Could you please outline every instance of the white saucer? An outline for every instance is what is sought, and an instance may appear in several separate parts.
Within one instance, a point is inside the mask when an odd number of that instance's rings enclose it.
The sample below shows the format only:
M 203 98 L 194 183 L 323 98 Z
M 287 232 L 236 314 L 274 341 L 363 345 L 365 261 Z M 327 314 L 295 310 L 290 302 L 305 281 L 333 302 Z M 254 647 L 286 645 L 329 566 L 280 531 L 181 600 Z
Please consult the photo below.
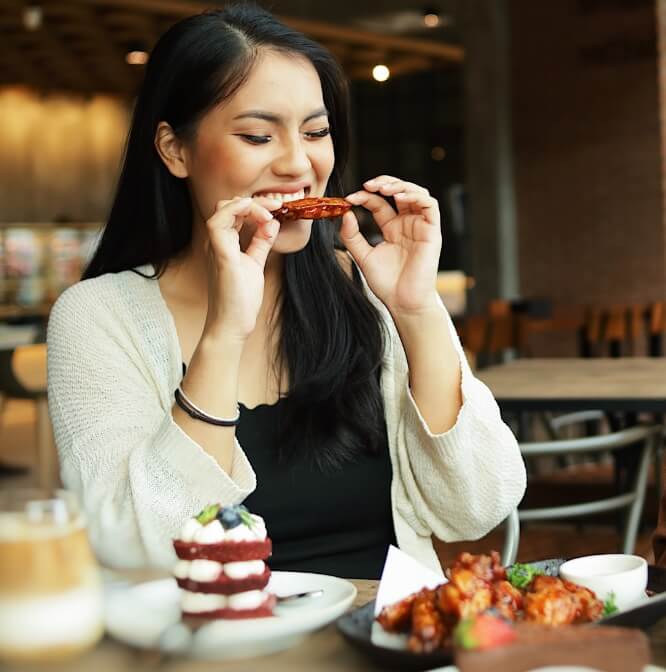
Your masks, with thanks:
M 279 595 L 286 595 L 315 590 L 324 590 L 322 596 L 276 608 L 274 617 L 228 621 L 214 621 L 199 630 L 194 637 L 193 656 L 220 659 L 264 655 L 290 647 L 302 640 L 309 633 L 335 620 L 346 611 L 356 597 L 357 590 L 353 584 L 343 579 L 319 574 L 275 571 L 272 575 L 267 589 Z M 180 619 L 180 590 L 173 578 L 138 584 L 127 588 L 118 588 L 108 593 L 105 608 L 106 629 L 111 636 L 135 647 L 151 649 L 157 648 L 160 635 L 163 630 Z

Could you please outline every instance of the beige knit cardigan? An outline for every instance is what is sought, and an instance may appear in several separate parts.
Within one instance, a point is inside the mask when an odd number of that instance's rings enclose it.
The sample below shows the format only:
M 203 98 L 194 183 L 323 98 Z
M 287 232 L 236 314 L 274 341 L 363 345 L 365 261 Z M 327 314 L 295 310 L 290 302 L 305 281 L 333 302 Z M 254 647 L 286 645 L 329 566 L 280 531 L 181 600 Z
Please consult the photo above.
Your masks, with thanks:
M 255 472 L 237 441 L 230 474 L 174 423 L 171 413 L 175 390 L 182 376 L 182 357 L 173 318 L 161 294 L 158 282 L 129 271 L 82 281 L 65 291 L 52 309 L 48 330 L 48 399 L 64 486 L 78 493 L 86 513 L 92 545 L 102 562 L 114 567 L 169 566 L 176 560 L 170 543 L 185 521 L 209 502 L 238 503 L 257 487 Z M 499 524 L 522 499 L 526 483 L 525 469 L 515 437 L 503 422 L 490 391 L 471 372 L 448 314 L 450 330 L 461 360 L 463 405 L 454 426 L 444 434 L 432 435 L 422 417 L 409 390 L 406 357 L 390 313 L 373 297 L 388 330 L 381 381 L 393 475 L 391 490 L 393 520 L 398 546 L 426 565 L 439 568 L 430 535 L 449 541 L 477 539 Z

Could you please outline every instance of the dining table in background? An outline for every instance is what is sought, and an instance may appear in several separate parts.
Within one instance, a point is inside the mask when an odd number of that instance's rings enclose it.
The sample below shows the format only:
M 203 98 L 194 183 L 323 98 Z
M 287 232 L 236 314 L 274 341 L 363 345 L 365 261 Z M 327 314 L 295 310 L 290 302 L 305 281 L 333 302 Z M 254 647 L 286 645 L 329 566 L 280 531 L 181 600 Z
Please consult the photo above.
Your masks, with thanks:
M 302 642 L 289 649 L 265 656 L 222 661 L 189 659 L 166 656 L 157 651 L 133 648 L 107 636 L 93 649 L 80 657 L 59 663 L 2 667 L 2 671 L 21 672 L 142 672 L 246 672 L 369 672 L 387 669 L 382 665 L 378 665 L 346 642 L 337 630 L 335 624 L 331 624 L 307 636 Z M 666 666 L 666 617 L 654 625 L 648 633 L 655 665 Z M 353 580 L 358 592 L 351 609 L 364 605 L 375 597 L 379 582 L 375 580 Z M 115 580 L 120 579 L 130 585 L 141 581 L 164 578 L 167 574 L 154 570 L 112 572 Z
M 523 358 L 479 370 L 476 375 L 490 388 L 505 419 L 513 426 L 520 442 L 532 441 L 534 432 L 533 416 L 544 413 L 574 413 L 579 411 L 596 410 L 604 412 L 614 432 L 638 422 L 638 414 L 649 413 L 654 415 L 653 421 L 662 424 L 666 413 L 666 358 L 648 357 L 625 357 L 621 358 Z M 616 484 L 631 482 L 638 465 L 636 453 L 629 448 L 614 457 Z M 517 426 L 510 422 L 517 419 Z
M 595 358 L 519 359 L 480 370 L 475 375 L 491 389 L 503 413 L 538 412 L 556 411 L 569 412 L 594 409 L 609 412 L 635 412 L 666 413 L 666 358 L 649 358 L 628 357 L 624 358 Z

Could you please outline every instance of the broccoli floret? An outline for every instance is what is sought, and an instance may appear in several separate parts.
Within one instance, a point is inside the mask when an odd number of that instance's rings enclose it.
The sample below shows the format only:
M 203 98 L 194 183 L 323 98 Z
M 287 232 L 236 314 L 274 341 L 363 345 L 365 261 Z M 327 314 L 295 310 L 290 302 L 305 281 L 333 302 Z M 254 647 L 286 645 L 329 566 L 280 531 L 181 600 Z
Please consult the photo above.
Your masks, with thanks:
M 510 583 L 516 588 L 521 589 L 527 588 L 536 575 L 544 575 L 544 571 L 529 564 L 520 563 L 516 563 L 507 569 L 507 577 Z

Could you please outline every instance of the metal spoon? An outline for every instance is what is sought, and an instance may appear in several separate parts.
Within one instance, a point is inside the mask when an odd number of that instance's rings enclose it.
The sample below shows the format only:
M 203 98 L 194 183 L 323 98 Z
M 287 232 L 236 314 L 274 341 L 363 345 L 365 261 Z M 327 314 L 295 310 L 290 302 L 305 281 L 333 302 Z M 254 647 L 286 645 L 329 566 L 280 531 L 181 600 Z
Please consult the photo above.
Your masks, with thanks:
M 280 596 L 282 595 L 276 595 L 276 598 L 279 605 L 286 605 L 291 604 L 299 600 L 306 598 L 316 598 L 321 597 L 324 593 L 324 589 L 318 589 L 295 594 Z

